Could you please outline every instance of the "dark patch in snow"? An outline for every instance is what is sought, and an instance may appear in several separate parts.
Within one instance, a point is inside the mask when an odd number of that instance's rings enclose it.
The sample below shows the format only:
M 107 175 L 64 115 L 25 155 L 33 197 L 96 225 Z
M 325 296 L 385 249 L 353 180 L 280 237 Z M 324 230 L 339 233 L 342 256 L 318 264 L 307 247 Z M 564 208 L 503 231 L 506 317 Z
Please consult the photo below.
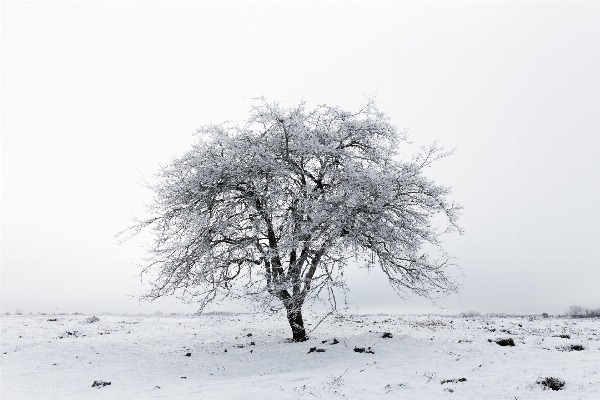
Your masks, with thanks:
M 54 322 L 58 321 L 57 320 L 56 318 L 49 318 L 51 319 L 47 319 L 47 321 Z
M 446 383 L 452 383 L 465 382 L 468 380 L 465 378 L 461 378 L 457 379 L 452 379 L 442 380 L 441 383 L 442 385 Z
M 317 347 L 313 347 L 309 350 L 308 354 L 315 352 L 324 352 L 327 350 L 323 349 L 318 349 Z
M 392 333 L 388 332 L 385 332 L 382 336 L 382 338 L 391 338 L 393 337 Z
M 572 337 L 568 334 L 557 334 L 553 335 L 553 337 L 557 337 L 565 339 L 569 339 Z
M 513 338 L 501 338 L 497 339 L 488 339 L 488 342 L 493 342 L 501 346 L 515 346 L 515 344 Z
M 184 355 L 187 357 L 191 357 L 192 354 L 189 352 Z
M 371 350 L 371 347 L 366 348 L 361 348 L 355 347 L 353 352 L 364 353 L 374 354 L 374 351 Z
M 339 343 L 339 341 L 335 338 L 334 338 L 332 343 L 330 344 L 334 345 Z
M 544 390 L 550 389 L 556 391 L 560 390 L 565 386 L 565 382 L 557 378 L 551 377 L 546 377 L 546 378 L 536 381 L 536 383 L 542 386 Z
M 562 351 L 581 351 L 585 349 L 582 345 L 578 344 L 574 344 L 576 345 L 571 345 L 565 346 L 560 349 Z
M 111 385 L 111 382 L 105 382 L 101 380 L 99 381 L 94 381 L 91 387 L 96 387 L 101 388 L 108 385 Z
M 73 337 L 78 338 L 76 337 L 86 336 L 84 335 L 77 331 L 67 331 L 62 335 L 58 336 L 59 340 L 60 339 L 68 337 Z

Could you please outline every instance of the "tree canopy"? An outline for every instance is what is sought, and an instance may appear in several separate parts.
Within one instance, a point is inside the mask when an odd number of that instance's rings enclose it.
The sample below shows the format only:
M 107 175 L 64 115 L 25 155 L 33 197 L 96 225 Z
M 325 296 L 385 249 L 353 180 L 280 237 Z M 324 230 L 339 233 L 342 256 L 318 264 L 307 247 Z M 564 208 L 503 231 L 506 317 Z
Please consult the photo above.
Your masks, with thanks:
M 245 126 L 207 125 L 198 130 L 195 143 L 187 153 L 161 168 L 154 185 L 155 200 L 149 207 L 149 217 L 135 223 L 133 234 L 150 227 L 155 237 L 144 272 L 152 273 L 153 285 L 147 297 L 151 299 L 174 293 L 187 301 L 197 301 L 201 308 L 211 301 L 228 297 L 249 297 L 269 307 L 285 307 L 295 340 L 303 340 L 305 336 L 300 308 L 309 298 L 335 296 L 334 289 L 343 286 L 343 271 L 352 259 L 362 266 L 381 268 L 394 288 L 400 293 L 408 291 L 425 297 L 456 290 L 457 286 L 448 273 L 449 258 L 440 246 L 440 234 L 459 229 L 457 221 L 461 207 L 448 200 L 449 188 L 436 184 L 424 176 L 424 169 L 447 154 L 434 145 L 404 161 L 399 153 L 399 145 L 407 140 L 406 134 L 397 130 L 371 99 L 355 114 L 325 104 L 308 111 L 304 103 L 289 109 L 262 99 L 252 110 Z M 444 229 L 435 229 L 431 218 L 441 214 L 446 221 Z M 427 254 L 425 245 L 439 249 L 438 258 Z

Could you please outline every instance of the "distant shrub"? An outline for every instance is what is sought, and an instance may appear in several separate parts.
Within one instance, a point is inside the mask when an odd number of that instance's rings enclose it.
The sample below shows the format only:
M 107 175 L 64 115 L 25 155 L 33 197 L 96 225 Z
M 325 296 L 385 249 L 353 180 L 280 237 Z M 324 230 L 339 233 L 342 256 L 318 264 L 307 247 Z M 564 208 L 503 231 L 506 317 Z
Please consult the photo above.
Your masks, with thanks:
M 566 314 L 567 317 L 574 318 L 600 318 L 600 308 L 594 309 L 590 309 L 585 307 L 577 306 L 571 306 L 569 310 Z
M 544 390 L 550 389 L 556 391 L 560 390 L 565 386 L 565 382 L 557 378 L 549 377 L 545 377 L 547 378 L 539 379 L 536 383 L 542 386 Z
M 15 309 L 15 314 L 18 315 L 23 315 L 23 311 L 19 309 L 17 309 L 16 311 Z
M 91 316 L 91 317 L 86 318 L 85 323 L 94 323 L 100 321 L 100 319 L 95 316 Z
M 156 316 L 162 316 L 163 314 L 164 313 L 158 310 L 156 311 L 151 315 Z
M 476 311 L 470 310 L 469 311 L 463 312 L 461 312 L 460 316 L 464 318 L 473 317 L 477 317 L 481 316 L 481 313 Z

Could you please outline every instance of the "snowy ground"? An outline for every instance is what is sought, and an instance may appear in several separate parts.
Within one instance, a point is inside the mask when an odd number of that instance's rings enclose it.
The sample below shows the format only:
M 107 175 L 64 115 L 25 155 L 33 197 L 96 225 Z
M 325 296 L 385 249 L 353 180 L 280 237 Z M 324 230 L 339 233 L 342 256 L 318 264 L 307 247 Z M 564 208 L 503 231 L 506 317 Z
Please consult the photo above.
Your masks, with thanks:
M 1 316 L 1 399 L 136 399 L 157 398 L 192 399 L 264 399 L 345 398 L 356 399 L 385 398 L 429 399 L 600 399 L 600 320 L 507 318 L 374 315 L 331 318 L 320 325 L 305 343 L 286 343 L 285 339 L 291 335 L 282 316 L 242 314 L 225 316 L 211 315 L 191 317 L 99 316 L 100 321 L 88 324 L 85 315 L 23 315 Z M 562 391 L 543 390 L 535 381 L 550 376 L 566 381 Z M 487 340 L 513 337 L 516 347 L 503 347 Z M 99 380 L 112 382 L 110 386 L 91 388 L 92 383 Z M 355 347 L 371 348 L 374 354 L 354 352 Z M 584 351 L 566 351 L 570 345 L 583 345 Z M 392 332 L 393 338 L 381 338 L 384 332 Z M 326 351 L 308 353 L 312 346 Z M 567 333 L 570 339 L 552 336 Z M 467 378 L 462 382 L 440 382 Z M 339 344 L 331 344 L 335 337 Z

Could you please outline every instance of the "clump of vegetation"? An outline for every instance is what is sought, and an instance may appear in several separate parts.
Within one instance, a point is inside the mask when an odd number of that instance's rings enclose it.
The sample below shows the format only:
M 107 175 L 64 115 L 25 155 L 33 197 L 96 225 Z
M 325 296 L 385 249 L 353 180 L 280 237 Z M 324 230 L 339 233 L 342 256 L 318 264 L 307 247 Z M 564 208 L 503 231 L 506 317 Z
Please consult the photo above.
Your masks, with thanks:
M 582 345 L 578 344 L 573 344 L 575 345 L 571 345 L 563 346 L 559 349 L 562 351 L 580 351 L 584 350 L 584 347 Z
M 498 339 L 488 339 L 488 342 L 494 342 L 499 345 L 502 346 L 515 346 L 515 344 L 513 338 L 500 338 Z
M 553 337 L 557 337 L 565 339 L 569 339 L 572 337 L 568 334 L 557 334 L 553 335 Z
M 562 389 L 565 385 L 565 382 L 557 378 L 551 377 L 545 377 L 547 378 L 539 379 L 536 383 L 542 386 L 544 390 L 548 389 L 557 391 Z
M 85 323 L 94 323 L 100 321 L 100 319 L 95 316 L 91 316 L 91 317 L 86 318 Z
M 574 318 L 600 318 L 600 308 L 594 309 L 590 309 L 585 307 L 577 306 L 571 306 L 569 310 L 566 314 L 567 317 Z
M 392 333 L 388 332 L 385 332 L 382 336 L 382 338 L 391 338 L 393 337 Z

